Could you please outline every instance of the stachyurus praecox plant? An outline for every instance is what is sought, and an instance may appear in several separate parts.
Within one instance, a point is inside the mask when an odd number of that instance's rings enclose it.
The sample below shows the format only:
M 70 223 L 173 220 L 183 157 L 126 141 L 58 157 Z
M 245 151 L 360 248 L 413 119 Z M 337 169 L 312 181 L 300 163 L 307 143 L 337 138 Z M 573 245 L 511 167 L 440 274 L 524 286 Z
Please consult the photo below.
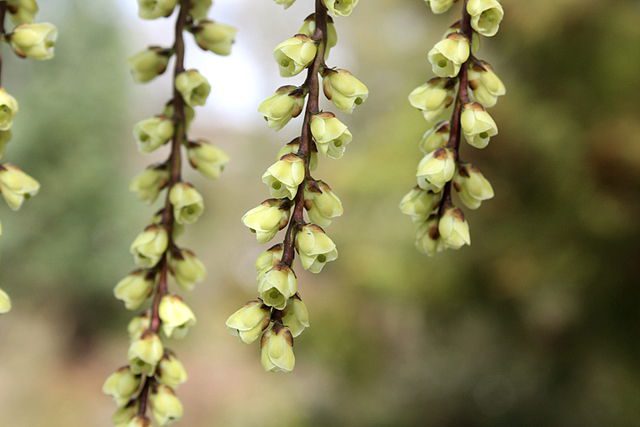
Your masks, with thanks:
M 0 36 L 4 42 L 8 44 L 18 57 L 39 60 L 48 60 L 53 58 L 55 44 L 58 32 L 55 26 L 49 23 L 33 23 L 39 9 L 35 0 L 9 0 L 0 2 Z M 15 211 L 19 210 L 25 201 L 39 192 L 40 185 L 37 181 L 13 164 L 0 162 L 0 191 L 9 208 Z M 6 90 L 2 78 L 2 57 L 0 51 L 0 161 L 4 156 L 6 147 L 12 136 L 12 124 L 19 110 L 18 101 Z M 5 314 L 11 310 L 11 300 L 7 293 L 0 288 L 0 314 Z M 8 16 L 15 26 L 12 31 L 7 31 L 7 20 Z M 3 228 L 0 223 L 0 236 Z
M 188 291 L 205 278 L 205 267 L 191 250 L 179 247 L 176 241 L 185 225 L 195 223 L 204 211 L 203 197 L 191 184 L 182 180 L 183 154 L 192 167 L 208 178 L 217 179 L 229 159 L 226 154 L 206 141 L 189 139 L 188 129 L 195 116 L 194 107 L 205 105 L 211 89 L 208 80 L 195 69 L 185 69 L 185 31 L 190 32 L 202 49 L 221 55 L 229 55 L 237 31 L 233 27 L 206 19 L 212 0 L 170 0 L 154 1 L 138 0 L 140 18 L 150 20 L 175 15 L 175 39 L 172 47 L 152 46 L 131 57 L 129 62 L 133 77 L 137 82 L 145 83 L 164 73 L 173 57 L 172 96 L 160 114 L 135 124 L 134 134 L 140 153 L 151 153 L 167 145 L 169 153 L 166 161 L 151 165 L 132 180 L 130 188 L 144 202 L 152 204 L 163 194 L 162 207 L 155 213 L 150 224 L 134 240 L 130 249 L 138 268 L 120 281 L 114 289 L 115 296 L 130 310 L 143 310 L 128 325 L 130 344 L 128 352 L 128 364 L 110 375 L 104 384 L 103 391 L 113 397 L 118 407 L 113 419 L 115 426 L 137 427 L 150 426 L 153 418 L 156 425 L 165 425 L 182 417 L 183 407 L 173 390 L 187 379 L 185 368 L 173 352 L 165 347 L 165 338 L 182 338 L 196 322 L 196 316 L 182 298 L 170 290 L 170 277 L 177 288 Z
M 452 198 L 453 189 L 457 194 L 459 199 L 468 209 L 478 209 L 483 202 L 494 197 L 493 187 L 476 166 L 462 160 L 460 153 L 462 138 L 472 147 L 483 149 L 498 132 L 497 125 L 487 110 L 496 105 L 498 98 L 506 93 L 505 87 L 489 63 L 477 58 L 480 36 L 491 37 L 497 33 L 504 14 L 501 4 L 496 0 L 426 0 L 433 12 L 439 14 L 448 11 L 456 1 L 462 4 L 462 18 L 448 29 L 443 38 L 433 48 L 428 55 L 435 77 L 414 90 L 409 97 L 410 104 L 421 111 L 430 128 L 421 139 L 420 148 L 425 154 L 417 169 L 417 186 L 404 197 L 400 205 L 401 211 L 412 218 L 417 227 L 416 245 L 419 250 L 431 256 L 446 249 L 458 249 L 471 243 L 469 227 L 462 210 L 454 205 Z
M 278 159 L 262 176 L 262 180 L 268 187 L 271 197 L 245 214 L 241 220 L 255 235 L 259 243 L 268 243 L 282 230 L 286 229 L 283 242 L 273 246 L 259 256 L 256 263 L 259 298 L 250 302 L 229 317 L 225 324 L 247 344 L 260 339 L 262 365 L 266 371 L 289 372 L 294 369 L 295 361 L 292 341 L 310 325 L 307 309 L 298 290 L 297 276 L 292 266 L 297 252 L 302 267 L 313 273 L 319 273 L 327 263 L 336 260 L 338 252 L 335 244 L 323 229 L 343 213 L 342 203 L 325 181 L 314 179 L 311 174 L 317 165 L 319 154 L 334 159 L 341 158 L 352 139 L 351 131 L 333 113 L 319 110 L 321 77 L 324 94 L 338 110 L 349 114 L 368 97 L 368 88 L 347 70 L 328 67 L 325 62 L 338 39 L 332 16 L 349 16 L 359 0 L 314 0 L 315 12 L 307 17 L 296 35 L 282 42 L 275 48 L 274 55 L 282 77 L 292 77 L 306 71 L 306 78 L 301 86 L 286 85 L 281 87 L 270 97 L 260 104 L 259 109 L 271 129 L 280 130 L 293 118 L 303 114 L 301 135 L 284 146 L 278 154 Z M 295 0 L 275 0 L 288 8 Z

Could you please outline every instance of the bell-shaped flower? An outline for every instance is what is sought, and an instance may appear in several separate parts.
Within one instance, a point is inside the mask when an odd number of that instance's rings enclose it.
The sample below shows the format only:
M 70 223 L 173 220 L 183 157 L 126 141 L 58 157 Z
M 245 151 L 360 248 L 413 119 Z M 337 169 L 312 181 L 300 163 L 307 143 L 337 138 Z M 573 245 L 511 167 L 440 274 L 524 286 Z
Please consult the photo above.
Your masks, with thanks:
M 179 73 L 175 80 L 176 88 L 181 95 L 186 104 L 192 107 L 205 105 L 208 97 L 211 91 L 211 87 L 207 79 L 200 73 L 196 70 L 192 69 Z
M 467 11 L 471 17 L 471 25 L 474 30 L 485 37 L 491 37 L 496 35 L 499 30 L 500 25 L 504 15 L 504 11 L 502 6 L 498 0 L 469 0 L 467 4 Z
M 139 338 L 132 341 L 129 348 L 128 353 L 129 365 L 132 372 L 137 375 L 142 374 L 149 376 L 153 376 L 157 365 L 161 359 L 164 353 L 164 348 L 161 340 L 157 334 L 150 332 L 146 332 Z
M 54 57 L 55 44 L 58 36 L 58 31 L 56 27 L 49 23 L 33 23 L 31 24 L 21 24 L 15 28 L 9 39 L 11 46 L 16 54 L 21 57 L 39 60 L 48 60 Z
M 352 113 L 356 106 L 360 105 L 365 102 L 369 95 L 369 91 L 366 85 L 359 80 L 348 71 L 343 69 L 325 69 L 323 73 L 323 88 L 325 96 L 340 110 L 346 113 Z
M 14 165 L 8 164 L 2 164 L 0 167 L 0 191 L 3 197 L 10 209 L 15 211 L 19 210 L 24 202 L 37 194 L 40 188 L 40 184 L 33 178 Z
M 226 56 L 230 55 L 235 39 L 237 32 L 236 28 L 229 25 L 207 20 L 198 22 L 191 30 L 199 47 L 205 50 L 210 51 L 219 55 Z
M 288 328 L 276 324 L 273 328 L 264 333 L 261 342 L 261 361 L 264 369 L 269 372 L 283 372 L 288 373 L 294 370 L 295 364 L 295 356 L 293 350 L 293 337 Z
M 474 147 L 480 149 L 487 147 L 492 137 L 498 135 L 498 129 L 494 120 L 481 104 L 477 103 L 469 103 L 464 106 L 461 116 L 461 124 L 463 133 L 467 142 Z
M 187 334 L 189 329 L 196 324 L 196 319 L 194 313 L 184 301 L 178 295 L 165 295 L 162 299 L 159 306 L 159 315 L 162 322 L 163 333 L 168 337 L 179 338 L 183 338 Z
M 434 151 L 441 148 L 444 148 L 449 141 L 450 135 L 450 126 L 448 121 L 444 121 L 437 124 L 431 129 L 425 132 L 422 137 L 420 143 L 420 148 L 422 152 L 427 153 Z
M 295 154 L 288 154 L 269 167 L 262 177 L 262 181 L 268 186 L 272 197 L 277 198 L 288 198 L 293 200 L 297 194 L 298 188 L 305 178 L 305 164 L 302 158 Z
M 138 235 L 131 245 L 130 251 L 134 257 L 135 264 L 143 268 L 152 268 L 159 262 L 167 249 L 169 240 L 167 230 L 162 226 L 154 224 L 147 227 L 143 232 Z
M 122 407 L 128 404 L 137 392 L 141 383 L 141 377 L 133 373 L 130 368 L 127 366 L 119 369 L 109 376 L 104 383 L 102 389 L 103 393 L 112 397 L 118 407 Z
M 202 282 L 206 275 L 206 268 L 202 262 L 193 251 L 186 249 L 182 249 L 180 250 L 171 252 L 169 260 L 170 271 L 176 281 L 181 288 L 185 290 L 192 290 L 196 284 Z
M 320 273 L 327 263 L 336 260 L 338 256 L 338 252 L 335 244 L 318 225 L 308 224 L 302 227 L 296 235 L 296 248 L 300 256 L 300 260 L 302 264 L 303 268 L 313 273 Z
M 277 45 L 274 51 L 274 57 L 279 67 L 281 77 L 291 77 L 297 75 L 309 66 L 314 61 L 318 49 L 316 43 L 308 36 L 303 34 L 299 34 L 288 39 Z
M 342 157 L 348 144 L 352 141 L 353 137 L 346 125 L 336 118 L 333 113 L 325 112 L 312 115 L 311 122 L 311 133 L 318 149 L 322 153 L 333 159 L 338 159 Z
M 462 211 L 458 208 L 452 208 L 454 207 L 447 209 L 440 219 L 438 226 L 439 235 L 443 243 L 447 248 L 458 249 L 465 245 L 471 245 L 469 226 Z
M 445 118 L 447 110 L 454 101 L 454 94 L 455 82 L 451 80 L 443 78 L 435 78 L 413 90 L 409 96 L 409 101 L 412 106 L 422 111 L 423 115 L 429 126 L 433 125 L 439 121 Z
M 184 410 L 182 404 L 171 388 L 165 385 L 160 385 L 152 391 L 149 399 L 152 415 L 157 424 L 161 426 L 165 426 L 182 418 Z
M 478 62 L 470 65 L 468 75 L 469 83 L 474 99 L 486 108 L 490 108 L 496 105 L 498 98 L 506 94 L 506 89 L 502 81 L 495 73 L 490 65 L 485 62 Z
M 169 199 L 173 209 L 175 221 L 179 224 L 194 224 L 202 214 L 204 210 L 204 203 L 202 195 L 189 183 L 180 182 L 175 184 L 174 184 L 169 193 Z
M 261 299 L 267 306 L 272 307 L 278 310 L 282 310 L 286 307 L 288 299 L 297 293 L 297 279 L 294 272 L 288 266 L 276 266 L 264 274 L 260 279 L 258 285 L 258 289 Z
M 231 330 L 234 335 L 238 335 L 243 342 L 247 344 L 251 344 L 258 339 L 269 325 L 270 321 L 270 309 L 260 301 L 251 301 L 243 307 L 231 315 L 226 322 L 226 326 Z
M 137 123 L 134 127 L 133 134 L 137 143 L 139 151 L 143 153 L 150 153 L 154 151 L 171 140 L 174 134 L 174 125 L 172 120 L 165 116 L 162 115 L 143 120 Z
M 147 275 L 143 270 L 137 270 L 128 275 L 119 282 L 114 289 L 114 294 L 116 298 L 124 302 L 125 306 L 128 310 L 135 310 L 141 307 L 144 302 L 148 299 L 152 292 L 155 283 L 154 280 L 153 275 Z
M 299 296 L 296 295 L 289 301 L 284 311 L 282 319 L 283 324 L 290 330 L 293 337 L 298 337 L 306 328 L 310 327 L 309 314 L 306 306 Z
M 322 181 L 310 181 L 305 188 L 305 205 L 310 221 L 322 227 L 329 226 L 334 218 L 342 216 L 344 211 L 342 203 L 336 194 L 332 190 L 329 185 Z
M 169 171 L 164 167 L 149 167 L 144 170 L 132 180 L 129 186 L 129 190 L 137 194 L 138 198 L 142 201 L 150 204 L 155 202 L 160 192 L 166 185 L 169 179 Z
M 292 86 L 283 86 L 278 89 L 275 94 L 263 101 L 259 106 L 258 110 L 263 116 L 269 127 L 275 130 L 281 130 L 293 118 L 298 116 L 302 111 L 304 103 L 304 97 L 297 92 L 298 87 Z
M 260 205 L 247 212 L 242 218 L 242 222 L 253 232 L 254 232 L 259 243 L 265 243 L 272 239 L 276 234 L 288 224 L 290 212 L 289 206 L 283 204 L 281 200 L 271 199 L 264 202 Z
M 447 77 L 452 78 L 457 76 L 460 71 L 461 67 L 469 58 L 470 52 L 469 40 L 463 34 L 457 33 L 452 33 L 437 43 L 428 54 L 428 58 L 432 66 L 434 74 L 440 77 Z
M 452 150 L 445 148 L 441 148 L 427 154 L 421 161 L 418 166 L 416 176 L 418 180 L 418 185 L 424 190 L 430 190 L 438 193 L 447 183 L 453 179 L 456 168 L 455 154 Z
M 489 200 L 494 197 L 494 191 L 492 186 L 479 169 L 471 165 L 467 164 L 461 166 L 454 180 L 454 187 L 457 191 L 462 202 L 470 209 L 478 209 L 481 205 L 483 201 Z
M 130 57 L 128 60 L 130 70 L 133 77 L 136 82 L 143 83 L 149 82 L 166 71 L 171 55 L 171 50 L 155 46 L 152 46 Z
M 442 198 L 442 194 L 424 190 L 417 186 L 404 196 L 400 204 L 400 209 L 402 213 L 411 217 L 413 221 L 417 223 L 426 220 L 438 206 Z
M 138 0 L 138 14 L 141 19 L 151 20 L 170 16 L 177 4 L 178 0 Z

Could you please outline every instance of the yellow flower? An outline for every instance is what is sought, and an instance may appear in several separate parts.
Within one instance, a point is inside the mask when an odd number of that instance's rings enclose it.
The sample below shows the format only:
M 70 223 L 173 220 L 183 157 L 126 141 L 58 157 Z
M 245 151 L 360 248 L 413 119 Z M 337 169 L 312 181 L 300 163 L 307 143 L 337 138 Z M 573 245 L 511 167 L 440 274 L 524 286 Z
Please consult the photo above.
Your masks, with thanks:
M 416 174 L 420 188 L 433 191 L 438 192 L 450 181 L 453 179 L 456 168 L 455 156 L 452 150 L 441 148 L 427 154 L 418 165 L 418 169 Z
M 496 124 L 492 117 L 484 108 L 480 103 L 469 103 L 464 106 L 461 116 L 461 125 L 466 141 L 473 147 L 480 149 L 487 147 L 492 137 L 498 135 L 498 129 Z
M 291 372 L 295 366 L 295 356 L 293 350 L 293 338 L 291 333 L 288 328 L 279 326 L 274 326 L 274 328 L 267 331 L 263 336 L 261 342 L 261 361 L 265 370 L 269 372 Z
M 297 293 L 297 280 L 295 274 L 289 267 L 283 266 L 276 266 L 267 272 L 260 278 L 259 283 L 258 290 L 261 298 L 266 305 L 281 310 L 286 307 L 288 299 Z
M 0 165 L 0 191 L 9 208 L 15 211 L 19 209 L 26 200 L 36 195 L 39 191 L 40 185 L 37 181 L 15 166 L 8 164 Z
M 231 315 L 226 321 L 226 325 L 234 334 L 239 336 L 242 341 L 247 344 L 253 343 L 261 336 L 263 331 L 267 328 L 270 322 L 270 309 L 260 301 L 251 301 L 243 307 Z
M 198 24 L 191 29 L 195 37 L 196 42 L 202 50 L 207 50 L 222 56 L 226 56 L 230 54 L 237 33 L 237 29 L 229 25 L 224 24 L 207 20 L 198 22 Z
M 267 169 L 263 175 L 262 180 L 269 188 L 272 197 L 277 198 L 288 198 L 293 200 L 297 193 L 298 187 L 303 181 L 305 177 L 305 167 L 304 160 L 296 154 L 287 154 Z
M 340 110 L 346 113 L 352 113 L 356 106 L 365 102 L 368 97 L 369 93 L 367 86 L 359 80 L 348 71 L 343 69 L 326 69 L 323 74 L 323 89 L 326 97 Z
M 22 24 L 15 28 L 10 37 L 10 42 L 13 49 L 18 56 L 39 60 L 48 60 L 54 57 L 54 53 L 55 43 L 57 39 L 58 32 L 56 27 L 49 23 L 38 23 L 34 24 Z
M 204 210 L 204 202 L 200 193 L 189 183 L 179 182 L 172 187 L 169 194 L 169 199 L 173 208 L 175 221 L 179 224 L 194 224 L 202 214 Z
M 205 105 L 208 97 L 211 91 L 211 86 L 205 77 L 196 70 L 191 69 L 183 72 L 176 77 L 175 82 L 176 87 L 187 105 L 192 107 Z
M 325 112 L 313 115 L 311 119 L 311 133 L 318 149 L 322 153 L 333 159 L 338 159 L 342 157 L 348 144 L 352 141 L 353 137 L 346 125 L 336 118 L 333 113 Z
M 301 34 L 295 36 L 284 41 L 277 46 L 274 51 L 274 57 L 279 67 L 280 75 L 284 77 L 291 77 L 300 73 L 312 63 L 317 53 L 317 47 L 315 42 L 308 36 Z
M 311 224 L 307 224 L 300 229 L 296 236 L 296 248 L 299 254 L 303 268 L 313 273 L 318 273 L 322 271 L 326 263 L 336 260 L 338 256 L 338 252 L 335 244 L 318 225 Z
M 272 239 L 276 234 L 288 224 L 290 209 L 284 209 L 281 200 L 271 199 L 264 202 L 260 205 L 247 212 L 242 218 L 242 222 L 253 232 L 254 232 L 259 243 L 265 243 Z
M 451 78 L 457 76 L 461 68 L 462 64 L 466 62 L 470 54 L 470 48 L 468 39 L 463 35 L 459 33 L 451 33 L 445 38 L 438 42 L 429 53 L 428 57 L 433 69 L 434 74 L 440 77 L 447 77 Z
M 304 98 L 296 93 L 297 88 L 294 86 L 283 86 L 278 89 L 275 94 L 263 101 L 259 106 L 258 110 L 264 117 L 269 127 L 278 130 L 282 129 L 293 118 L 298 116 L 302 111 L 304 103 Z
M 135 81 L 141 83 L 149 82 L 166 71 L 171 54 L 169 50 L 154 46 L 144 50 L 130 57 L 128 61 L 131 73 Z
M 189 329 L 196 324 L 196 319 L 194 314 L 187 304 L 177 295 L 165 295 L 160 302 L 159 311 L 159 315 L 162 322 L 163 331 L 167 337 L 182 338 L 187 334 Z

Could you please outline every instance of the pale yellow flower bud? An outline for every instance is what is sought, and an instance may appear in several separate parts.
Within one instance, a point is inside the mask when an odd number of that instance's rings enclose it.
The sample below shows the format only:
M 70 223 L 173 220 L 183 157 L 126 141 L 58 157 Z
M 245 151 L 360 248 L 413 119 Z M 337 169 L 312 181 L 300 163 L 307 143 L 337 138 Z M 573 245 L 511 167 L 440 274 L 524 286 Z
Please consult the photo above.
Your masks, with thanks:
M 496 105 L 498 98 L 506 94 L 506 89 L 503 83 L 487 62 L 473 63 L 469 68 L 469 83 L 474 99 L 486 108 L 490 108 Z
M 426 220 L 438 206 L 442 198 L 442 194 L 423 190 L 418 187 L 413 189 L 403 197 L 400 203 L 400 209 L 402 213 L 411 217 L 414 222 L 420 222 Z
M 185 290 L 192 290 L 196 284 L 202 282 L 206 275 L 206 269 L 204 265 L 191 250 L 183 249 L 178 252 L 172 252 L 169 260 L 170 270 L 176 281 L 181 288 Z
M 480 149 L 487 147 L 492 137 L 498 135 L 498 129 L 494 120 L 481 104 L 477 103 L 465 104 L 461 117 L 461 125 L 466 141 L 473 147 Z
M 440 219 L 438 227 L 438 230 L 443 243 L 447 248 L 458 249 L 465 245 L 471 245 L 469 226 L 462 211 L 458 208 L 448 208 Z
M 295 0 L 274 0 L 276 4 L 284 6 L 285 10 L 286 9 L 288 8 L 295 3 Z
M 429 126 L 433 125 L 437 122 L 445 118 L 447 109 L 450 107 L 454 100 L 454 93 L 455 83 L 450 80 L 442 78 L 435 78 L 413 90 L 409 96 L 409 101 L 412 106 L 422 111 L 423 115 Z
M 157 376 L 160 383 L 170 387 L 175 388 L 188 380 L 188 376 L 183 364 L 171 353 L 166 353 L 158 365 L 158 372 Z
M 291 119 L 298 116 L 302 111 L 304 103 L 304 97 L 294 92 L 298 89 L 294 86 L 283 86 L 278 89 L 275 94 L 263 101 L 259 106 L 258 110 L 264 117 L 269 127 L 278 130 L 282 129 Z
M 141 19 L 151 20 L 163 17 L 167 17 L 171 15 L 176 5 L 178 0 L 138 0 L 138 5 L 139 7 L 138 14 Z
M 10 164 L 4 164 L 0 166 L 0 191 L 10 209 L 15 211 L 19 209 L 25 201 L 37 194 L 41 186 L 37 181 L 15 166 Z
M 264 333 L 261 342 L 261 361 L 264 369 L 269 372 L 283 372 L 287 373 L 293 371 L 295 364 L 295 356 L 293 350 L 293 338 L 291 333 L 288 328 L 280 326 L 276 326 Z
M 158 263 L 168 247 L 168 233 L 164 227 L 157 225 L 149 225 L 143 232 L 138 235 L 130 247 L 130 251 L 134 257 L 135 264 L 143 268 L 149 268 L 153 267 Z
M 255 265 L 257 273 L 258 280 L 268 271 L 280 263 L 283 255 L 283 244 L 278 244 L 263 252 L 257 257 Z
M 261 298 L 266 305 L 281 310 L 286 307 L 288 299 L 297 293 L 297 279 L 294 273 L 289 267 L 283 266 L 276 266 L 263 275 L 259 280 L 258 289 Z
M 0 289 L 0 314 L 5 314 L 7 313 L 11 310 L 12 306 L 11 300 L 9 296 L 4 290 Z
M 343 69 L 326 69 L 323 73 L 323 88 L 325 96 L 340 110 L 346 113 L 352 113 L 356 106 L 365 102 L 368 97 L 369 93 L 367 86 L 359 80 L 348 71 Z
M 196 169 L 205 176 L 212 179 L 216 179 L 219 177 L 230 160 L 228 155 L 220 149 L 202 140 L 189 143 L 188 148 L 188 158 L 192 167 Z
M 191 30 L 199 47 L 205 50 L 224 56 L 230 55 L 235 39 L 238 30 L 232 26 L 207 20 L 201 21 L 195 26 Z
M 161 359 L 164 353 L 164 348 L 161 340 L 157 334 L 151 333 L 145 333 L 139 338 L 134 340 L 130 345 L 128 352 L 128 357 L 131 371 L 135 374 L 143 374 L 147 376 L 154 376 L 156 366 Z
M 0 88 L 0 131 L 7 131 L 11 129 L 15 115 L 19 112 L 19 105 L 16 99 L 7 92 L 4 88 Z
M 427 153 L 434 151 L 440 148 L 444 148 L 449 141 L 450 135 L 450 126 L 448 120 L 437 124 L 431 129 L 430 129 L 423 134 L 420 144 L 420 148 L 422 152 Z
M 126 405 L 136 393 L 141 383 L 141 379 L 139 375 L 133 374 L 128 366 L 119 369 L 110 375 L 103 384 L 102 390 L 104 394 L 112 396 L 117 406 L 122 407 Z
M 473 55 L 477 55 L 480 49 L 481 41 L 481 36 L 474 32 L 472 36 L 471 47 L 471 52 Z M 457 20 L 457 22 L 450 26 L 445 32 L 443 38 L 447 38 L 451 34 L 461 33 L 461 22 Z
M 171 54 L 170 50 L 155 46 L 152 46 L 130 57 L 128 61 L 131 73 L 135 81 L 141 83 L 149 82 L 166 71 Z
M 311 121 L 311 132 L 314 140 L 319 151 L 331 158 L 338 159 L 342 157 L 348 144 L 352 141 L 353 137 L 346 125 L 336 118 L 334 114 L 329 112 L 322 112 L 312 116 Z
M 34 20 L 36 15 L 39 10 L 36 0 L 7 0 L 7 8 L 11 15 L 12 21 L 17 25 L 27 23 L 32 23 Z
M 202 195 L 190 184 L 188 183 L 179 182 L 172 187 L 169 194 L 169 199 L 173 207 L 175 221 L 179 224 L 194 224 L 202 214 L 204 210 L 204 203 Z
M 277 198 L 285 198 L 294 199 L 297 193 L 298 187 L 303 181 L 305 177 L 305 167 L 304 160 L 296 154 L 288 154 L 269 167 L 262 177 L 262 181 L 268 186 L 272 197 Z
M 174 125 L 172 120 L 164 116 L 157 116 L 138 122 L 134 127 L 133 134 L 138 146 L 139 151 L 143 153 L 150 153 L 154 151 L 171 140 L 174 133 Z
M 159 315 L 162 322 L 163 331 L 167 337 L 180 338 L 185 337 L 191 327 L 196 324 L 196 319 L 194 313 L 182 299 L 176 295 L 165 295 L 160 302 L 159 311 Z
M 148 313 L 143 314 L 132 318 L 127 327 L 127 329 L 130 340 L 135 340 L 140 338 L 143 334 L 150 326 L 150 317 Z
M 317 45 L 310 37 L 302 34 L 299 34 L 282 42 L 274 50 L 274 57 L 279 67 L 281 77 L 291 77 L 297 75 L 310 65 L 316 57 L 317 51 Z
M 349 16 L 357 5 L 360 0 L 322 0 L 324 4 L 327 8 L 329 12 L 334 15 L 341 16 Z
M 419 164 L 416 175 L 418 180 L 418 185 L 424 190 L 430 190 L 438 193 L 447 183 L 453 179 L 456 168 L 455 154 L 452 150 L 442 148 L 429 153 L 423 158 Z
M 226 326 L 232 331 L 234 335 L 238 335 L 243 342 L 247 344 L 251 344 L 259 338 L 264 330 L 269 326 L 270 320 L 270 309 L 260 301 L 251 301 L 243 307 L 231 315 L 226 322 Z
M 22 57 L 39 60 L 48 60 L 54 57 L 54 53 L 55 43 L 57 39 L 58 32 L 56 27 L 49 23 L 38 23 L 36 24 L 22 24 L 15 28 L 10 37 L 10 42 L 12 47 L 16 54 Z
M 290 211 L 288 208 L 283 209 L 282 201 L 271 199 L 264 202 L 260 205 L 247 212 L 242 218 L 242 222 L 253 232 L 254 232 L 259 243 L 265 243 L 269 241 L 276 235 L 278 231 L 284 228 L 288 223 Z
M 312 222 L 323 227 L 329 226 L 334 218 L 341 216 L 344 212 L 342 202 L 326 183 L 322 181 L 315 181 L 308 184 L 305 189 L 305 207 L 311 221 Z
M 300 138 L 298 137 L 293 140 L 287 144 L 282 147 L 278 152 L 277 159 L 279 159 L 288 154 L 296 154 L 299 152 L 300 144 L 299 145 Z M 318 160 L 318 154 L 317 149 L 314 145 L 310 154 L 309 166 L 310 170 L 314 170 L 317 168 Z
M 325 51 L 325 57 L 328 57 L 330 49 L 336 46 L 338 41 L 338 35 L 332 18 L 329 15 L 327 25 L 327 37 Z M 303 24 L 298 31 L 299 34 L 303 34 L 309 37 L 313 37 L 316 30 L 315 14 L 310 14 L 305 20 Z
M 189 13 L 194 20 L 200 20 L 205 19 L 213 3 L 213 0 L 190 0 L 190 8 Z
M 452 6 L 455 0 L 425 0 L 428 5 L 429 5 L 431 9 L 434 14 L 441 14 L 447 12 Z
M 176 89 L 179 91 L 186 104 L 192 107 L 205 105 L 208 97 L 211 91 L 211 86 L 205 77 L 196 70 L 192 69 L 183 72 L 178 75 L 175 80 Z
M 478 209 L 481 205 L 483 201 L 489 200 L 494 197 L 494 191 L 489 181 L 484 176 L 479 169 L 471 165 L 462 165 L 459 170 L 454 180 L 454 187 L 457 191 L 462 202 L 470 209 Z
M 169 178 L 169 174 L 166 168 L 162 167 L 149 167 L 135 177 L 131 182 L 129 186 L 129 190 L 136 193 L 139 199 L 142 201 L 150 204 L 155 202 L 160 192 L 168 182 Z
M 300 229 L 296 236 L 296 248 L 299 254 L 301 263 L 303 268 L 313 273 L 320 273 L 324 267 L 326 263 L 336 260 L 338 256 L 338 252 L 335 244 L 318 225 L 311 224 L 307 224 Z
M 138 405 L 134 403 L 130 404 L 130 405 L 118 408 L 118 410 L 113 414 L 112 418 L 112 422 L 115 427 L 149 427 L 149 426 L 130 424 L 134 422 L 138 409 Z
M 1 160 L 4 156 L 6 146 L 11 139 L 12 138 L 12 134 L 11 130 L 0 130 L 0 158 Z
M 306 328 L 310 327 L 309 315 L 308 310 L 305 304 L 298 296 L 295 296 L 290 299 L 284 311 L 284 314 L 282 320 L 283 324 L 290 330 L 293 337 L 298 337 Z
M 417 249 L 421 252 L 429 256 L 433 256 L 440 252 L 442 252 L 445 248 L 443 243 L 439 236 L 438 225 L 438 220 L 436 217 L 432 217 L 418 227 L 417 231 L 415 244 Z
M 180 419 L 183 415 L 183 407 L 179 399 L 175 395 L 174 391 L 169 387 L 165 385 L 160 385 L 150 394 L 150 401 L 153 418 L 159 426 L 164 426 Z
M 114 289 L 114 294 L 116 298 L 124 302 L 125 306 L 128 310 L 136 310 L 144 303 L 151 294 L 154 284 L 153 276 L 149 276 L 143 271 L 135 271 L 124 278 L 118 283 Z
M 459 33 L 452 33 L 437 43 L 429 53 L 428 57 L 433 69 L 434 74 L 440 77 L 456 77 L 460 71 L 462 64 L 466 62 L 470 54 L 469 40 L 463 35 Z
M 504 11 L 498 0 L 469 0 L 467 4 L 467 11 L 471 16 L 471 27 L 480 34 L 486 37 L 491 37 L 497 34 L 501 22 L 504 16 Z

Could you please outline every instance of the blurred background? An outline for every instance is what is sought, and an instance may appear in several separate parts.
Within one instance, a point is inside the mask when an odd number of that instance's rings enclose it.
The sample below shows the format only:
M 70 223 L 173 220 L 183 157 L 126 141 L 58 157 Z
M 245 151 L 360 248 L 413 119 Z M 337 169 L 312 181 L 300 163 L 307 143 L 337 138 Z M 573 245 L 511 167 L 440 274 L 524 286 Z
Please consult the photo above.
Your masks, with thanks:
M 194 427 L 422 427 L 543 426 L 547 427 L 640 426 L 640 267 L 640 197 L 640 118 L 637 95 L 640 91 L 640 3 L 636 0 L 504 0 L 507 17 L 498 36 L 484 43 L 480 56 L 492 63 L 510 90 L 493 111 L 501 132 L 483 152 L 464 146 L 465 157 L 481 168 L 494 185 L 497 196 L 476 212 L 467 212 L 474 245 L 430 259 L 415 252 L 411 221 L 397 210 L 398 201 L 413 185 L 424 121 L 406 102 L 407 93 L 432 76 L 425 54 L 460 12 L 434 18 L 422 0 L 364 0 L 350 18 L 336 19 L 341 40 L 329 63 L 349 69 L 369 85 L 371 97 L 353 116 L 344 117 L 355 137 L 342 161 L 323 160 L 316 176 L 327 181 L 343 199 L 346 213 L 328 231 L 339 247 L 341 258 L 316 276 L 299 271 L 301 290 L 310 309 L 312 327 L 296 341 L 297 366 L 293 375 L 265 374 L 260 366 L 258 345 L 245 346 L 225 331 L 224 319 L 256 294 L 253 261 L 263 248 L 239 222 L 242 214 L 268 196 L 259 176 L 274 160 L 278 148 L 299 132 L 299 120 L 278 134 L 268 130 L 256 110 L 258 103 L 287 81 L 279 77 L 270 53 L 277 43 L 293 34 L 312 7 L 311 0 L 299 0 L 288 12 L 268 0 L 218 0 L 211 16 L 241 28 L 233 56 L 226 58 L 205 54 L 189 42 L 187 64 L 202 69 L 214 86 L 208 107 L 200 109 L 192 136 L 209 138 L 233 156 L 224 177 L 213 184 L 189 172 L 188 177 L 205 193 L 207 212 L 180 242 L 196 251 L 209 267 L 208 280 L 185 298 L 194 306 L 200 322 L 186 341 L 172 343 L 192 377 L 179 391 L 187 412 L 180 425 Z M 7 159 L 35 175 L 43 185 L 42 193 L 15 215 L 2 204 L 1 284 L 14 298 L 14 311 L 0 320 L 0 425 L 22 427 L 109 426 L 114 404 L 99 391 L 106 375 L 126 361 L 126 324 L 131 316 L 112 295 L 113 285 L 133 268 L 128 246 L 155 209 L 139 203 L 127 190 L 127 181 L 152 160 L 137 153 L 130 130 L 135 122 L 158 112 L 168 98 L 170 81 L 164 77 L 146 86 L 135 86 L 127 74 L 126 58 L 149 44 L 169 44 L 172 20 L 146 22 L 137 19 L 135 1 L 50 0 L 42 3 L 41 20 L 55 22 L 61 30 L 56 60 L 39 64 L 10 58 L 4 84 L 22 103 Z

